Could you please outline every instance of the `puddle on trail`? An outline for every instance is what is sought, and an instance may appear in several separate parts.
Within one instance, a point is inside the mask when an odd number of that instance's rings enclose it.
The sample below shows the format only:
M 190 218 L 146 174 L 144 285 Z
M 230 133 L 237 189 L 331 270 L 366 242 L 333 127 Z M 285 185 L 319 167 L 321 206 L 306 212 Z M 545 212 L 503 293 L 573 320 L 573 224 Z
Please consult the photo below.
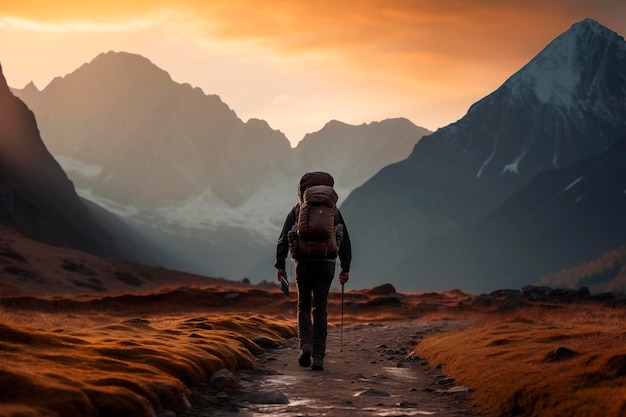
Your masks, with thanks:
M 407 368 L 395 367 L 384 367 L 384 371 L 391 374 L 395 377 L 405 381 L 413 381 L 419 379 L 413 370 Z
M 293 417 L 306 415 L 325 416 L 351 416 L 355 415 L 366 416 L 386 417 L 407 416 L 427 416 L 439 414 L 437 412 L 417 410 L 408 410 L 403 408 L 373 407 L 362 408 L 358 407 L 316 406 L 308 400 L 295 401 L 287 405 L 275 405 L 259 406 L 244 415 L 251 417 Z
M 321 417 L 354 416 L 353 415 L 379 417 L 410 416 L 426 416 L 439 414 L 437 412 L 421 410 L 416 408 L 403 406 L 398 403 L 394 404 L 379 404 L 375 407 L 371 405 L 359 404 L 357 400 L 348 400 L 341 404 L 328 404 L 333 401 L 328 397 L 328 402 L 318 399 L 309 398 L 305 396 L 300 396 L 290 391 L 290 387 L 297 383 L 299 376 L 278 374 L 264 376 L 264 386 L 270 386 L 286 395 L 290 402 L 286 404 L 249 404 L 237 415 L 249 417 L 296 417 L 306 415 L 313 415 Z M 410 379 L 410 373 L 408 369 L 401 368 L 385 367 L 383 371 L 391 374 L 395 377 L 400 377 L 405 380 Z M 377 399 L 373 398 L 365 398 L 365 401 L 375 401 L 384 400 L 384 398 Z M 343 380 L 337 379 L 337 386 L 341 386 Z M 384 397 L 390 399 L 398 395 L 389 395 Z M 353 395 L 358 396 L 358 392 Z M 311 389 L 315 389 L 313 385 Z

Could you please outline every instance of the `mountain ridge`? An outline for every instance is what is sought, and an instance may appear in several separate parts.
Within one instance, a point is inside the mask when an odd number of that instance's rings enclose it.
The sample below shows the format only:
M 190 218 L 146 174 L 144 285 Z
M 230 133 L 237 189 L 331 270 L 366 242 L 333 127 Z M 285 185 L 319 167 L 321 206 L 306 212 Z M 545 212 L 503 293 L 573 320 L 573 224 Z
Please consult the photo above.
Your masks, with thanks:
M 271 252 L 286 211 L 296 203 L 296 182 L 305 171 L 327 170 L 333 173 L 341 200 L 385 165 L 404 158 L 427 131 L 402 118 L 391 119 L 355 126 L 332 120 L 322 130 L 310 134 L 293 149 L 281 131 L 272 129 L 266 121 L 252 118 L 244 122 L 217 96 L 206 95 L 201 89 L 173 82 L 170 77 L 146 58 L 129 53 L 109 52 L 100 55 L 64 77 L 58 77 L 41 91 L 31 87 L 13 92 L 25 100 L 37 115 L 39 127 L 54 156 L 62 163 L 81 195 L 117 213 L 152 239 L 163 243 L 166 251 L 177 253 L 194 272 L 217 276 L 248 275 L 248 267 L 233 269 L 249 260 L 252 265 Z M 203 266 L 189 260 L 189 254 Z
M 527 78 L 535 82 L 533 65 L 523 67 L 493 92 L 474 104 L 462 119 L 419 140 L 409 158 L 387 167 L 351 194 L 342 207 L 345 216 L 353 226 L 353 238 L 361 243 L 362 256 L 355 260 L 355 273 L 363 274 L 367 283 L 375 281 L 411 252 L 430 241 L 481 220 L 540 173 L 571 164 L 603 151 L 626 130 L 626 110 L 622 103 L 626 102 L 626 67 L 624 38 L 595 22 L 586 20 L 574 25 L 548 45 L 531 62 L 550 61 L 559 55 L 563 45 L 575 44 L 576 55 L 585 65 L 579 69 L 580 88 L 575 89 L 576 108 L 562 106 L 558 103 L 543 102 L 535 95 L 534 84 L 521 84 L 530 69 L 532 73 Z M 588 55 L 593 55 L 596 65 L 589 69 Z M 583 87 L 590 83 L 596 87 L 592 92 Z M 549 72 L 549 80 L 556 78 Z

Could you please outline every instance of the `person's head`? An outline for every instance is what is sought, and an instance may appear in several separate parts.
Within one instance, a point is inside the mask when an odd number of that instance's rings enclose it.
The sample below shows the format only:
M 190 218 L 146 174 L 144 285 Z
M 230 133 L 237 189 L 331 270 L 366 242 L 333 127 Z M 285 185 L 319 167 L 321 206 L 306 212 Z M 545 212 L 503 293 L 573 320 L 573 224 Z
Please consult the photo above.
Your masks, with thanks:
M 304 193 L 306 189 L 312 186 L 319 185 L 334 186 L 334 179 L 329 173 L 320 171 L 315 171 L 313 172 L 308 172 L 303 175 L 298 182 L 297 193 L 300 201 L 304 200 L 303 199 Z

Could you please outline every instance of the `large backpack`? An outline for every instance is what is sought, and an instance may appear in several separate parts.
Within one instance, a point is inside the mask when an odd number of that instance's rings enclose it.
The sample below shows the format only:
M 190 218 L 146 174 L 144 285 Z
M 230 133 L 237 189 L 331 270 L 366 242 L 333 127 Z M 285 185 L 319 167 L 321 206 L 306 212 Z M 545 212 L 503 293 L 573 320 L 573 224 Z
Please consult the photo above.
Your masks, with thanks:
M 335 225 L 337 213 L 336 205 L 338 197 L 333 187 L 334 181 L 329 174 L 321 172 L 306 173 L 300 181 L 298 190 L 302 201 L 295 206 L 296 221 L 289 237 L 292 255 L 293 259 L 314 258 L 331 258 L 337 255 L 339 245 Z

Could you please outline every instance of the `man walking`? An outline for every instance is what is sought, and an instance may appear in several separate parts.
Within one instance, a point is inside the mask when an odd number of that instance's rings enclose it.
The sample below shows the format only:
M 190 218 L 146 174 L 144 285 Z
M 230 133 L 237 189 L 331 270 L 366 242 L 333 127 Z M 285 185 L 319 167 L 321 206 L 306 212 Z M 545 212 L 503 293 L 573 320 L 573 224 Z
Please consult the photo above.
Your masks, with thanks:
M 334 180 L 330 174 L 323 172 L 308 172 L 299 180 L 298 189 L 299 203 L 288 213 L 278 240 L 276 254 L 277 280 L 286 279 L 285 263 L 289 251 L 296 262 L 296 281 L 298 293 L 297 316 L 299 347 L 299 364 L 304 367 L 309 367 L 313 370 L 323 370 L 323 360 L 325 355 L 327 334 L 327 303 L 328 295 L 335 271 L 335 259 L 339 256 L 341 269 L 338 280 L 342 286 L 348 281 L 351 259 L 351 245 L 347 227 L 336 205 L 337 196 L 333 188 Z

